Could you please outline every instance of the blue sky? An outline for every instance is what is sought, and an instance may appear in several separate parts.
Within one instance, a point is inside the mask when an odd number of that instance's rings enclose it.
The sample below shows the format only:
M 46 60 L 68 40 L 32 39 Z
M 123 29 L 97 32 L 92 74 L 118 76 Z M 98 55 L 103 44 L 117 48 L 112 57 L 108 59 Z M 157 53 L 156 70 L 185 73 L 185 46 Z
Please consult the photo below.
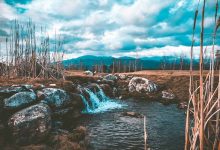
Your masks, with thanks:
M 198 1 L 196 0 L 112 0 L 0 0 L 0 38 L 2 39 L 9 34 L 9 30 L 10 20 L 17 19 L 23 22 L 27 21 L 30 18 L 35 22 L 38 27 L 42 26 L 46 27 L 51 38 L 53 38 L 55 31 L 60 34 L 62 39 L 63 39 L 66 59 L 79 56 L 86 55 L 115 56 L 115 57 L 126 56 L 130 56 L 135 57 L 138 51 L 139 57 L 173 55 L 178 55 L 182 53 L 188 55 L 190 50 L 192 29 L 194 14 Z M 205 25 L 205 45 L 211 45 L 212 42 L 210 36 L 213 29 L 214 19 L 215 1 L 213 0 L 207 2 L 207 7 Z M 196 42 L 196 54 L 198 54 L 199 44 L 199 33 L 200 29 L 198 25 L 197 29 L 197 33 L 195 38 Z M 200 16 L 198 22 L 200 21 Z

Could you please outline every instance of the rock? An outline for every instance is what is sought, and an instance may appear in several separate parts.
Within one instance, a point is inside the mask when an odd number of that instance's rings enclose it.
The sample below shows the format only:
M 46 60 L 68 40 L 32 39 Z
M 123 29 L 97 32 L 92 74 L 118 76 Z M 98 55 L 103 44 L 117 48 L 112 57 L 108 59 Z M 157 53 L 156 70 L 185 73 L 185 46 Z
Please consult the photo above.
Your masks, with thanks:
M 150 93 L 154 92 L 158 90 L 158 86 L 154 83 L 151 81 L 145 78 L 139 77 L 133 77 L 130 81 L 128 86 L 129 90 L 129 92 L 133 92 L 144 93 Z
M 93 72 L 92 72 L 88 70 L 83 73 L 88 76 L 93 76 L 94 75 Z
M 28 90 L 29 90 L 33 88 L 33 85 L 27 84 L 23 84 L 20 86 Z
M 133 117 L 138 118 L 143 118 L 144 116 L 142 114 L 134 112 L 123 112 L 122 115 L 125 116 Z
M 98 85 L 94 83 L 91 83 L 87 85 L 86 88 L 87 88 L 93 92 L 94 93 L 96 93 L 100 91 L 99 86 Z
M 100 86 L 106 95 L 110 97 L 113 97 L 113 91 L 112 87 L 108 84 L 100 84 Z
M 46 85 L 40 84 L 34 84 L 33 87 L 34 90 L 41 90 L 46 87 L 44 86 Z
M 3 96 L 1 95 L 10 96 L 14 94 L 20 92 L 25 91 L 27 90 L 20 86 L 12 86 L 10 87 L 0 87 L 0 95 Z
M 50 108 L 45 104 L 38 104 L 24 109 L 18 112 L 11 116 L 8 122 L 8 125 L 10 129 L 14 139 L 16 143 L 20 145 L 33 144 L 37 143 L 44 140 L 47 136 L 50 131 L 51 127 L 51 117 Z
M 116 83 L 112 80 L 106 80 L 104 79 L 100 82 L 103 84 L 108 84 L 112 86 Z
M 165 99 L 172 100 L 176 97 L 175 96 L 172 92 L 165 91 L 162 91 L 162 98 Z
M 111 81 L 115 81 L 114 82 L 118 79 L 117 76 L 116 76 L 112 74 L 109 74 L 105 76 L 104 75 L 103 80 Z
M 37 92 L 38 97 L 45 100 L 49 106 L 53 109 L 57 109 L 65 107 L 64 106 L 69 100 L 70 102 L 70 95 L 65 91 L 61 89 L 51 88 L 46 88 L 42 90 Z
M 80 95 L 80 94 L 71 93 L 67 93 L 66 91 L 60 89 L 46 88 L 41 91 L 38 91 L 38 95 L 43 99 L 42 102 L 44 102 L 49 105 L 52 110 L 53 114 L 53 117 L 60 120 L 71 119 L 76 118 L 80 116 L 80 112 L 83 110 L 84 106 L 82 98 Z
M 124 74 L 119 74 L 118 77 L 119 75 L 119 79 L 124 80 L 128 79 L 126 78 L 128 77 Z
M 128 75 L 127 78 L 129 80 L 133 78 L 135 76 L 131 75 Z
M 18 93 L 10 97 L 11 98 L 4 99 L 4 108 L 8 110 L 15 110 L 23 108 L 33 103 L 34 102 L 38 101 L 37 100 L 36 94 L 33 92 L 21 92 L 19 93 Z
M 180 102 L 177 107 L 180 109 L 186 109 L 188 105 L 187 102 Z

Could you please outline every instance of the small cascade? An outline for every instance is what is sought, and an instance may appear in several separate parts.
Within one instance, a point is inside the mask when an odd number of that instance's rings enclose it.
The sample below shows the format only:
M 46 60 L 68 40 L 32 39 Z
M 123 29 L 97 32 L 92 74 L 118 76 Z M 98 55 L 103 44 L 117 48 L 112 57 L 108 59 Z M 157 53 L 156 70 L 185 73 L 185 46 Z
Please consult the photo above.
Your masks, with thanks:
M 107 101 L 109 99 L 105 94 L 101 87 L 97 84 L 97 86 L 99 90 L 99 92 L 97 92 L 97 96 L 103 101 Z
M 97 108 L 100 102 L 99 97 L 98 99 L 97 95 L 87 88 L 85 88 L 85 91 L 89 94 L 90 98 L 90 101 L 92 105 L 92 109 L 93 109 Z
M 99 91 L 94 93 L 94 92 L 87 88 L 83 88 L 83 89 L 87 94 L 88 92 L 89 98 L 87 95 L 87 97 L 82 94 L 81 96 L 85 107 L 85 109 L 81 112 L 90 114 L 102 112 L 113 109 L 120 108 L 123 106 L 118 102 L 114 101 L 116 100 L 111 99 L 105 95 L 104 91 L 103 91 L 99 85 L 97 85 Z

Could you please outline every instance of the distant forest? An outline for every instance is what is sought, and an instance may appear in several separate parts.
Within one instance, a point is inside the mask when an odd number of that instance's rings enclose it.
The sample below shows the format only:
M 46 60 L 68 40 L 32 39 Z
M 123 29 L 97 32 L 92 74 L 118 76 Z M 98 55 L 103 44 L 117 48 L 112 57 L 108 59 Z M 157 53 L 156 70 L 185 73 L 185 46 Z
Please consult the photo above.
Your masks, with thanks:
M 187 57 L 183 55 L 179 56 L 173 56 L 153 57 L 149 57 L 137 59 L 130 57 L 122 57 L 118 58 L 110 57 L 92 56 L 88 55 L 87 56 L 83 56 L 75 59 L 65 60 L 64 59 L 63 64 L 67 70 L 89 70 L 95 72 L 109 73 L 126 72 L 131 72 L 145 70 L 189 70 L 190 64 L 190 59 Z M 210 62 L 209 57 L 205 57 L 204 60 L 204 69 L 208 69 L 210 65 Z M 199 59 L 194 59 L 193 63 L 193 67 L 196 71 L 197 70 L 199 69 Z M 219 62 L 217 58 L 215 61 L 216 67 L 219 66 Z

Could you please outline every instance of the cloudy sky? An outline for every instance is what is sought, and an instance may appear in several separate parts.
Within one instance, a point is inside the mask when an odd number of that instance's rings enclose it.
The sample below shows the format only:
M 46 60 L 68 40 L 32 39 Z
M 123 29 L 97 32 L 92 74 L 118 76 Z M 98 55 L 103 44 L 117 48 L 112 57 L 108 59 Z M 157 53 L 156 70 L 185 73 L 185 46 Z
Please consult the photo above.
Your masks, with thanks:
M 112 56 L 118 57 L 123 56 L 130 56 L 135 57 L 137 51 L 139 56 L 139 57 L 152 56 L 177 55 L 183 52 L 188 55 L 190 49 L 194 12 L 198 4 L 198 0 L 0 0 L 0 38 L 6 37 L 9 33 L 10 20 L 17 19 L 22 22 L 27 21 L 30 17 L 35 22 L 38 27 L 42 26 L 46 27 L 49 35 L 53 39 L 55 31 L 60 34 L 64 44 L 65 54 L 66 52 L 65 58 L 73 58 L 84 55 L 89 55 Z M 213 29 L 214 20 L 215 0 L 212 0 L 207 3 L 205 26 L 205 44 L 209 46 L 212 42 L 210 36 Z M 200 29 L 198 24 L 197 30 L 197 34 L 195 38 L 196 42 L 196 46 L 199 46 L 199 35 Z M 201 20 L 200 15 L 198 21 Z M 199 6 L 201 9 L 201 4 Z

